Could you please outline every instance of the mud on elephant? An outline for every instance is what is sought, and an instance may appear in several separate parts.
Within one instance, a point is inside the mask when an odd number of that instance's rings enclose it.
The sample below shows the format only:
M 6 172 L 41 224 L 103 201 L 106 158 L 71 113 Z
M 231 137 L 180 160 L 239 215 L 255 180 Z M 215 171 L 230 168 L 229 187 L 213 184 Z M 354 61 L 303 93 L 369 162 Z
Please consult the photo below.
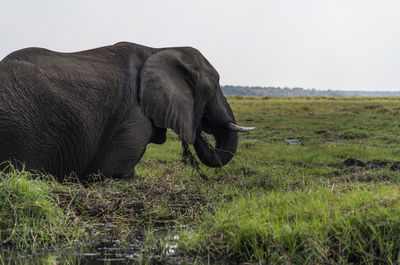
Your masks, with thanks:
M 218 73 L 200 52 L 191 47 L 161 48 L 151 48 L 132 43 L 123 42 L 114 45 L 73 53 L 62 53 L 40 48 L 27 48 L 11 53 L 0 62 L 0 161 L 18 161 L 23 163 L 28 170 L 37 170 L 51 174 L 61 181 L 72 172 L 81 179 L 85 179 L 89 174 L 99 172 L 106 176 L 119 177 L 132 174 L 133 170 L 145 151 L 147 143 L 163 144 L 166 139 L 166 128 L 172 128 L 187 144 L 193 144 L 199 159 L 206 165 L 212 167 L 220 167 L 229 162 L 236 152 L 238 141 L 237 132 L 253 129 L 236 125 L 234 116 L 220 88 Z M 202 131 L 213 135 L 216 140 L 215 147 L 210 147 L 201 136 Z

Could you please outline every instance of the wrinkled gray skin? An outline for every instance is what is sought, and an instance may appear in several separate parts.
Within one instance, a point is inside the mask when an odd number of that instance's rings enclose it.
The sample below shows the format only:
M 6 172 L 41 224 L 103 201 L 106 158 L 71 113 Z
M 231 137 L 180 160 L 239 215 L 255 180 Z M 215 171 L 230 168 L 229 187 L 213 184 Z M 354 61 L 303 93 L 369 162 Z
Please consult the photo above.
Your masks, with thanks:
M 172 128 L 187 144 L 193 144 L 200 160 L 209 167 L 218 167 L 227 164 L 236 152 L 238 141 L 237 133 L 226 128 L 226 124 L 235 121 L 232 111 L 221 91 L 218 73 L 198 50 L 188 47 L 155 49 L 132 43 L 124 42 L 109 46 L 73 53 L 61 53 L 39 48 L 28 48 L 11 53 L 0 62 L 0 161 L 22 162 L 28 170 L 36 170 L 52 174 L 60 181 L 72 173 L 84 181 L 90 173 L 100 173 L 113 177 L 121 177 L 133 174 L 133 169 L 140 159 L 149 143 L 163 144 L 166 139 L 166 128 Z M 216 140 L 216 148 L 210 148 L 200 135 L 202 131 L 213 135 Z

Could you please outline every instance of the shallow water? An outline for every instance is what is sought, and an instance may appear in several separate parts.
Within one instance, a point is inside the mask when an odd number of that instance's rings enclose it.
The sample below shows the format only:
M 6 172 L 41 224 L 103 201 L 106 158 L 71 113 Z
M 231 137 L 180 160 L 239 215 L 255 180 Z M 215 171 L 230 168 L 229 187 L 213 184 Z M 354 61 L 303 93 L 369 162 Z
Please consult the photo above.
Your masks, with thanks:
M 78 249 L 65 249 L 45 251 L 46 250 L 41 250 L 34 253 L 20 252 L 8 249 L 4 249 L 0 250 L 0 265 L 17 264 L 76 264 L 87 265 L 114 264 L 116 265 L 129 264 L 194 264 L 192 263 L 203 264 L 195 261 L 196 260 L 181 257 L 175 254 L 174 244 L 168 249 L 164 255 L 152 254 L 151 251 L 147 250 L 136 245 L 120 247 L 118 242 L 109 241 L 100 243 L 95 246 Z
M 118 265 L 127 264 L 190 264 L 197 263 L 193 260 L 189 260 L 186 258 L 170 256 L 162 257 L 158 255 L 148 255 L 141 253 L 141 251 L 137 249 L 121 248 L 116 248 L 112 246 L 103 246 L 105 245 L 83 250 L 74 250 L 54 251 L 30 253 L 17 252 L 6 250 L 0 251 L 0 264 L 75 264 L 89 265 L 112 264 Z
M 23 264 L 71 264 L 90 265 L 111 264 L 115 265 L 132 264 L 205 264 L 202 261 L 191 258 L 184 258 L 176 252 L 178 235 L 171 235 L 166 228 L 160 228 L 156 229 L 152 228 L 150 232 L 142 228 L 134 228 L 129 236 L 129 243 L 123 243 L 119 240 L 105 236 L 102 241 L 91 244 L 88 244 L 84 247 L 77 248 L 49 249 L 44 249 L 33 252 L 19 251 L 12 249 L 0 248 L 0 265 Z M 109 225 L 99 224 L 99 226 L 103 226 L 109 229 L 117 228 Z

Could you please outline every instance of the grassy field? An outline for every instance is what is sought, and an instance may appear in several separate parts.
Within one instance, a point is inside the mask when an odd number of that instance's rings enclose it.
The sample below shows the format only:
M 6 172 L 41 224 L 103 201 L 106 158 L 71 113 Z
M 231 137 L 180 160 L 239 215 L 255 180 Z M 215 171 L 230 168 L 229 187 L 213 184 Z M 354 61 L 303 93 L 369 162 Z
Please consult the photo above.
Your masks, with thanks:
M 400 259 L 400 117 L 400 98 L 309 98 L 229 97 L 229 102 L 240 125 L 258 127 L 255 131 L 241 134 L 237 155 L 228 165 L 220 169 L 211 169 L 201 166 L 201 170 L 206 177 L 201 177 L 199 172 L 181 161 L 182 146 L 174 132 L 168 132 L 168 141 L 163 145 L 149 145 L 143 158 L 136 168 L 136 178 L 129 180 L 112 180 L 94 181 L 85 185 L 71 179 L 71 183 L 57 184 L 48 177 L 32 180 L 26 175 L 23 179 L 24 184 L 18 184 L 18 176 L 26 173 L 3 174 L 0 178 L 0 211 L 0 230 L 0 240 L 6 245 L 35 248 L 45 245 L 68 244 L 91 240 L 102 233 L 93 227 L 94 223 L 113 223 L 122 228 L 115 236 L 127 242 L 132 240 L 131 228 L 135 226 L 156 227 L 168 227 L 172 234 L 179 234 L 177 253 L 181 256 L 197 257 L 204 260 L 232 260 L 246 262 L 282 264 L 301 264 L 398 263 Z M 169 244 L 168 240 L 155 240 L 158 252 L 162 258 Z M 16 185 L 33 185 L 28 191 Z M 35 196 L 35 187 L 42 191 Z

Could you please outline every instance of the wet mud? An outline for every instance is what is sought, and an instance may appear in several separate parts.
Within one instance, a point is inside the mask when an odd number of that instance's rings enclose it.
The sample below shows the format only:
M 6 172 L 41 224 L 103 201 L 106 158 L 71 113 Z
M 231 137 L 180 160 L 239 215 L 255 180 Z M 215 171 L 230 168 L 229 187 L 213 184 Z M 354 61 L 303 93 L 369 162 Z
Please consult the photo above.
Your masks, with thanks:
M 375 159 L 370 161 L 364 161 L 353 158 L 346 158 L 342 163 L 337 166 L 342 167 L 358 167 L 368 169 L 387 169 L 387 168 L 394 171 L 400 169 L 400 161 L 384 160 Z

